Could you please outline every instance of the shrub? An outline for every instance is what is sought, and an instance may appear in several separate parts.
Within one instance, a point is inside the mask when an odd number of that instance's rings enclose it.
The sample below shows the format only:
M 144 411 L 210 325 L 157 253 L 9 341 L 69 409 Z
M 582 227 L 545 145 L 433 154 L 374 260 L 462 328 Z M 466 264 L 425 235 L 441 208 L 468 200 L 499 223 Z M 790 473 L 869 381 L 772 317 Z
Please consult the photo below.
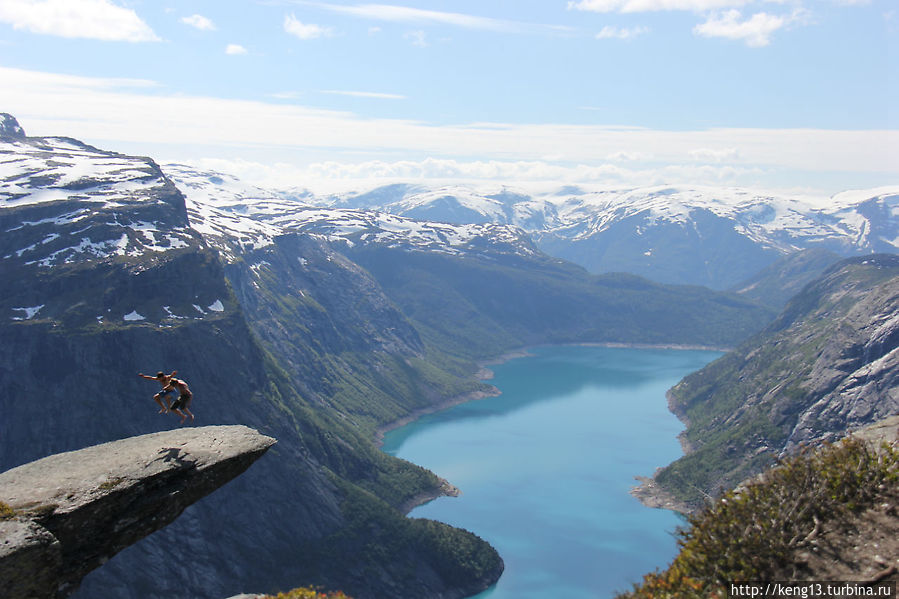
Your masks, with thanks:
M 8 520 L 13 518 L 15 516 L 15 512 L 9 505 L 4 502 L 0 501 L 0 521 Z
M 688 516 L 688 525 L 677 532 L 680 552 L 667 570 L 646 575 L 641 585 L 635 585 L 633 591 L 619 595 L 623 598 L 706 597 L 724 596 L 728 581 L 769 580 L 794 578 L 798 572 L 785 570 L 795 562 L 792 557 L 796 551 L 812 543 L 825 523 L 843 520 L 875 503 L 887 489 L 894 488 L 899 480 L 899 450 L 884 443 L 879 447 L 850 437 L 837 444 L 824 446 L 816 451 L 805 449 L 795 456 L 785 460 L 751 482 L 728 492 L 717 502 L 699 514 Z

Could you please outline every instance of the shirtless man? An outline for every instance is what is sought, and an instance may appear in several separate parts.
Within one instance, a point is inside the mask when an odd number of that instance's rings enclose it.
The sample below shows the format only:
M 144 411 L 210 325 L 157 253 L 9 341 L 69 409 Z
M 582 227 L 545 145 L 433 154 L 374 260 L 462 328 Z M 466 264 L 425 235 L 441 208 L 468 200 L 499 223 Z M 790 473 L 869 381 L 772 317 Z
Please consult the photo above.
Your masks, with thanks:
M 179 393 L 179 397 L 171 405 L 169 409 L 181 416 L 180 424 L 184 423 L 188 416 L 193 420 L 194 416 L 188 409 L 192 399 L 192 394 L 186 382 L 178 379 L 172 378 L 164 390 L 173 390 L 177 389 Z
M 177 370 L 173 370 L 170 374 L 166 375 L 162 371 L 158 372 L 156 376 L 149 376 L 138 372 L 138 376 L 148 380 L 157 380 L 162 386 L 162 391 L 156 394 L 153 398 L 159 405 L 161 409 L 158 413 L 162 414 L 168 412 L 170 408 L 168 396 L 174 392 L 173 388 L 166 390 L 174 377 L 177 373 Z M 161 399 L 165 398 L 165 404 L 164 406 Z

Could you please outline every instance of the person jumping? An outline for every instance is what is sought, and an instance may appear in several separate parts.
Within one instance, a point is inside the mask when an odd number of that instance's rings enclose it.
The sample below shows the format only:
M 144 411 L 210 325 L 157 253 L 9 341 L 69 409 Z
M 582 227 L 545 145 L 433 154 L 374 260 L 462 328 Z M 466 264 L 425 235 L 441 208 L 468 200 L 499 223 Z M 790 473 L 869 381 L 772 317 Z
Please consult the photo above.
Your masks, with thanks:
M 153 398 L 161 408 L 158 413 L 162 414 L 168 412 L 170 408 L 170 403 L 168 396 L 174 392 L 174 389 L 170 388 L 166 390 L 169 386 L 172 380 L 177 373 L 177 370 L 173 370 L 170 374 L 166 375 L 162 371 L 158 372 L 156 376 L 149 376 L 138 372 L 138 376 L 148 380 L 157 380 L 162 386 L 162 391 L 153 396 Z M 165 404 L 163 404 L 163 399 L 165 399 Z
M 190 412 L 189 408 L 192 398 L 192 394 L 186 382 L 173 377 L 165 389 L 172 390 L 178 389 L 179 393 L 179 397 L 171 404 L 170 411 L 177 413 L 181 416 L 180 424 L 183 424 L 189 415 L 192 422 L 195 416 Z

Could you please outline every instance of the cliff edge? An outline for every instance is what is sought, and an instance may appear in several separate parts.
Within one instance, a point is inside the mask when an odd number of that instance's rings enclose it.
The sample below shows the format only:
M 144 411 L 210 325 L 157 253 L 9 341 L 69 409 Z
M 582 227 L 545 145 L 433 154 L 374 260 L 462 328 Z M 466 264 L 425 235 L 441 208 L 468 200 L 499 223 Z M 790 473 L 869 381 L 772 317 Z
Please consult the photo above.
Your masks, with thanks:
M 175 520 L 187 507 L 242 473 L 276 441 L 245 426 L 209 426 L 167 431 L 134 437 L 47 457 L 0 473 L 0 501 L 12 508 L 14 516 L 0 522 L 0 585 L 11 599 L 64 597 L 76 589 L 83 576 L 104 563 L 116 553 Z

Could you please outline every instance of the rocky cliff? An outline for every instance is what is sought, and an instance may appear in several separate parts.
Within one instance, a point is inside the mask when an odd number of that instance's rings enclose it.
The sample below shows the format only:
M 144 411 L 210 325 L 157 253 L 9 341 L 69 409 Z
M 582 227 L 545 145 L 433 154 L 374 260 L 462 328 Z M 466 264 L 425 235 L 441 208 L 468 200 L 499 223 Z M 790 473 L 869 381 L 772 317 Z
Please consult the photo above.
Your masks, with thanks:
M 829 269 L 790 301 L 781 315 L 765 330 L 725 356 L 684 379 L 670 391 L 671 407 L 688 425 L 683 437 L 688 453 L 655 476 L 661 486 L 696 504 L 703 495 L 714 495 L 766 467 L 779 455 L 793 452 L 800 445 L 836 439 L 851 431 L 899 413 L 899 256 L 880 254 L 844 260 Z
M 192 387 L 198 424 L 246 424 L 280 440 L 272 455 L 235 482 L 229 494 L 216 494 L 190 509 L 164 530 L 124 550 L 84 579 L 75 597 L 131 599 L 222 597 L 247 588 L 271 591 L 311 584 L 344 589 L 357 597 L 463 596 L 484 589 L 502 573 L 502 560 L 485 542 L 462 530 L 406 517 L 398 508 L 421 492 L 439 488 L 440 480 L 427 470 L 380 453 L 372 442 L 377 423 L 392 420 L 460 386 L 460 380 L 423 362 L 421 342 L 410 325 L 365 272 L 332 250 L 325 238 L 281 230 L 239 215 L 185 206 L 185 198 L 151 159 L 123 156 L 64 138 L 29 138 L 7 118 L 0 136 L 0 230 L 0 317 L 0 462 L 0 470 L 64 451 L 177 426 L 175 418 L 156 414 L 151 397 L 158 387 L 135 376 L 135 372 L 177 369 Z M 173 548 L 191 560 L 171 559 Z
M 187 507 L 241 474 L 275 443 L 274 439 L 244 426 L 210 426 L 199 428 L 174 430 L 139 436 L 54 455 L 0 473 L 0 501 L 11 507 L 15 514 L 11 519 L 0 522 L 0 586 L 8 599 L 65 597 L 74 590 L 86 574 L 103 564 L 119 551 L 174 521 Z

